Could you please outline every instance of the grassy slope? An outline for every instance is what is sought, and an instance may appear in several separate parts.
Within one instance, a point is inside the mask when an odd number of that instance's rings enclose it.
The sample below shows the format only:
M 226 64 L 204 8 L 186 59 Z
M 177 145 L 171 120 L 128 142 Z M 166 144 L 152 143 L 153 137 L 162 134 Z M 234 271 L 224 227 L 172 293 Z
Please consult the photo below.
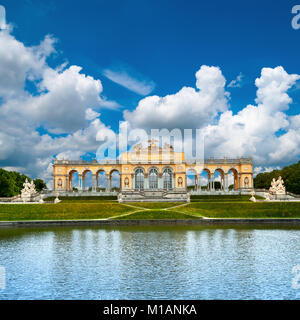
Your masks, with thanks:
M 129 215 L 123 217 L 117 218 L 121 220 L 146 219 L 199 219 L 200 217 L 190 215 L 170 210 L 147 210 L 143 211 L 139 211 Z
M 134 208 L 116 203 L 88 203 L 90 202 L 82 203 L 65 203 L 64 202 L 57 204 L 45 204 L 41 205 L 37 204 L 4 204 L 0 205 L 0 221 L 10 221 L 33 220 L 58 220 L 91 219 L 101 219 L 124 214 L 135 210 Z
M 202 216 L 216 218 L 300 218 L 300 202 L 298 203 L 293 202 L 289 203 L 271 203 L 233 202 L 220 202 L 216 203 L 210 202 L 200 202 L 196 203 L 192 203 L 185 206 L 180 207 L 175 210 L 185 212 Z

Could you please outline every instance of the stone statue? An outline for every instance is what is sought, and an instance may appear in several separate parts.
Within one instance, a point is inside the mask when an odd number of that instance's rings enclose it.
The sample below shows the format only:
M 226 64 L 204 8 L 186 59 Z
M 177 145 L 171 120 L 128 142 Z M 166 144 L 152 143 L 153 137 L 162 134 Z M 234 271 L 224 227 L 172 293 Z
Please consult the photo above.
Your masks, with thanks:
M 269 190 L 271 194 L 278 195 L 284 195 L 286 192 L 284 185 L 284 182 L 281 176 L 279 176 L 278 180 L 275 180 L 275 178 L 272 179 L 271 186 Z
M 190 192 L 187 192 L 187 202 L 190 203 Z
M 122 193 L 118 193 L 118 202 L 121 203 L 123 202 L 122 195 Z
M 54 201 L 55 205 L 56 204 L 58 203 L 62 201 L 57 197 L 59 197 L 59 193 L 56 193 L 56 197 Z
M 29 202 L 33 201 L 33 196 L 35 196 L 37 192 L 36 192 L 34 184 L 32 180 L 29 184 L 28 179 L 26 179 L 24 184 L 23 185 L 24 188 L 21 191 L 21 198 L 23 202 Z
M 134 149 L 135 152 L 137 152 L 142 150 L 142 144 L 140 143 L 136 145 L 135 145 L 133 149 Z
M 249 179 L 247 176 L 244 180 L 244 182 L 245 188 L 249 188 Z
M 40 204 L 44 203 L 43 196 L 41 193 L 39 202 Z
M 270 201 L 271 200 L 270 197 L 270 193 L 268 192 L 267 194 L 266 192 L 265 201 Z
M 253 190 L 251 193 L 251 198 L 248 200 L 255 202 L 256 202 L 256 198 L 253 196 L 255 196 L 255 192 Z

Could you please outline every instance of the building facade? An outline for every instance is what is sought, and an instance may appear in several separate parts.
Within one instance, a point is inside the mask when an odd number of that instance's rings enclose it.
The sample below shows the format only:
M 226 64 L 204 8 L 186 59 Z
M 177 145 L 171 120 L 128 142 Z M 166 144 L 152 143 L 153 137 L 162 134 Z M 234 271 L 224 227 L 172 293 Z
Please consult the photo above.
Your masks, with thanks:
M 229 158 L 217 159 L 212 158 L 199 161 L 189 161 L 185 159 L 184 152 L 175 152 L 172 146 L 167 144 L 162 148 L 158 146 L 151 140 L 149 146 L 143 149 L 141 145 L 136 145 L 133 151 L 122 154 L 119 159 L 114 161 L 110 160 L 99 162 L 95 160 L 91 162 L 66 160 L 55 160 L 53 166 L 54 190 L 59 191 L 73 191 L 73 175 L 77 172 L 79 181 L 78 186 L 78 190 L 85 190 L 86 186 L 85 182 L 87 173 L 92 173 L 92 191 L 98 191 L 99 175 L 105 175 L 107 193 L 111 190 L 112 173 L 118 172 L 120 179 L 120 187 L 121 191 L 138 190 L 187 190 L 187 177 L 191 172 L 195 180 L 194 185 L 196 190 L 201 190 L 201 179 L 205 179 L 201 175 L 204 170 L 207 174 L 206 183 L 208 190 L 215 190 L 215 173 L 218 172 L 219 180 L 221 186 L 221 190 L 228 191 L 229 185 L 228 175 L 231 171 L 234 177 L 233 186 L 234 190 L 253 189 L 253 163 L 252 158 L 247 158 L 227 159 Z

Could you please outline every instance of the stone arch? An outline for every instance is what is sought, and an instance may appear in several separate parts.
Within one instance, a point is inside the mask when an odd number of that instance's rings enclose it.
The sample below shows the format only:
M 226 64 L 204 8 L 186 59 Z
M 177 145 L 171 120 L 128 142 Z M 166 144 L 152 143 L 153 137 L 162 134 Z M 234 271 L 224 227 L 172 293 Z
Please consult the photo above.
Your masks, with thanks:
M 106 170 L 104 168 L 100 168 L 96 170 L 96 175 L 100 173 L 100 172 L 104 172 L 106 175 Z
M 192 167 L 187 167 L 186 169 L 186 173 L 189 171 L 193 171 L 196 176 L 198 173 L 196 169 Z
M 229 177 L 230 173 L 231 171 L 233 175 L 233 189 L 236 190 L 240 188 L 239 173 L 238 169 L 235 167 L 230 167 L 232 168 L 228 169 L 227 174 Z M 230 183 L 230 181 L 228 186 L 229 188 Z
M 115 189 L 120 190 L 121 186 L 121 173 L 119 168 L 112 168 L 109 173 L 108 179 L 109 185 L 110 190 Z
M 186 168 L 186 186 L 189 190 L 189 188 L 196 190 L 197 190 L 198 186 L 198 173 L 196 169 L 191 167 L 187 167 L 189 168 Z
M 212 188 L 214 190 L 219 190 L 217 189 L 224 190 L 225 190 L 225 172 L 223 168 L 219 167 L 217 167 L 214 171 L 212 177 L 213 175 Z M 217 176 L 215 175 L 218 174 Z M 218 180 L 220 181 L 217 181 Z
M 134 170 L 134 188 L 138 190 L 144 190 L 145 171 L 146 170 L 142 167 L 136 167 Z
M 69 170 L 68 175 L 68 187 L 67 185 L 69 191 L 74 190 L 72 189 L 76 187 L 75 186 L 74 176 L 76 173 L 76 180 L 78 180 L 78 186 L 80 189 L 80 179 L 79 175 L 80 175 L 79 171 L 76 169 L 73 168 Z
M 153 165 L 149 167 L 148 170 L 148 174 L 149 174 L 151 169 L 156 169 L 159 174 L 159 167 Z
M 173 169 L 169 166 L 165 166 L 162 171 L 163 185 L 163 189 L 172 189 L 173 187 L 173 183 L 174 179 L 173 174 Z
M 202 190 L 203 188 L 207 190 L 211 190 L 211 178 L 213 174 L 212 170 L 206 167 L 205 167 L 201 170 L 200 175 L 200 189 Z M 204 180 L 207 179 L 207 183 L 205 184 L 202 183 L 202 187 L 201 185 L 201 181 L 202 181 L 206 181 Z
M 92 188 L 93 170 L 89 168 L 85 168 L 82 172 L 82 190 L 87 190 L 85 189 L 89 188 L 87 189 Z
M 103 168 L 101 168 L 96 171 L 96 191 L 105 190 L 105 189 L 107 186 L 107 174 L 105 169 Z
M 149 189 L 153 190 L 158 189 L 159 170 L 157 167 L 152 167 L 150 168 L 149 169 L 148 175 L 149 185 Z
M 145 175 L 146 171 L 145 167 L 141 166 L 138 166 L 134 167 L 134 171 L 133 169 L 134 172 L 138 169 L 144 170 L 143 171 Z

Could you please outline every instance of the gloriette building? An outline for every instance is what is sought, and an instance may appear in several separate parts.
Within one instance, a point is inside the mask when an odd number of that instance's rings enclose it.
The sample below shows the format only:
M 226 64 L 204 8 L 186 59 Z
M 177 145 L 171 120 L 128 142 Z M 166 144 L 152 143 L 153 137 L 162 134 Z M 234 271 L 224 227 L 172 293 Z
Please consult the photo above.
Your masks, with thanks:
M 247 158 L 227 159 L 229 158 L 216 159 L 212 158 L 201 161 L 186 161 L 184 152 L 175 152 L 172 146 L 167 144 L 162 148 L 156 145 L 154 141 L 149 141 L 148 147 L 143 149 L 141 145 L 136 145 L 133 151 L 121 154 L 118 160 L 107 160 L 100 162 L 95 160 L 90 162 L 81 160 L 77 161 L 67 160 L 55 160 L 53 164 L 54 191 L 73 191 L 72 178 L 77 171 L 79 180 L 78 187 L 79 191 L 86 190 L 86 186 L 85 182 L 87 173 L 92 173 L 92 192 L 97 192 L 99 179 L 99 175 L 105 175 L 106 183 L 106 192 L 110 192 L 112 176 L 113 172 L 118 172 L 120 179 L 120 193 L 129 195 L 150 193 L 159 197 L 171 193 L 181 195 L 187 193 L 187 175 L 192 171 L 194 179 L 194 193 L 211 192 L 215 191 L 215 173 L 219 171 L 219 187 L 221 191 L 227 192 L 229 188 L 228 176 L 231 171 L 233 175 L 233 190 L 249 190 L 253 188 L 253 163 L 252 158 Z M 206 183 L 205 192 L 200 180 L 205 178 L 201 175 L 204 170 L 207 174 Z

